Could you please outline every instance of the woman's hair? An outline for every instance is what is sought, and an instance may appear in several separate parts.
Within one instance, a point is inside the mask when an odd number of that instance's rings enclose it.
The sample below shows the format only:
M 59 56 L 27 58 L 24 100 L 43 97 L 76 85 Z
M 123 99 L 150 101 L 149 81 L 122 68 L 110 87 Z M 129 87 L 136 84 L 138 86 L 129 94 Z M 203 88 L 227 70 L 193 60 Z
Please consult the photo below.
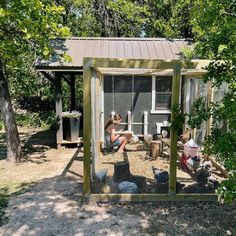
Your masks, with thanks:
M 110 125 L 114 123 L 113 119 L 112 118 L 108 118 L 105 125 L 104 129 L 106 130 Z
M 123 117 L 119 114 L 117 113 L 115 114 L 114 114 L 113 118 L 114 122 L 117 121 L 121 120 L 122 118 Z M 109 117 L 112 118 L 112 116 Z
M 116 124 L 117 122 L 118 121 L 122 119 L 121 115 L 117 113 L 115 114 L 114 115 L 114 116 L 111 115 L 106 122 L 104 129 L 106 130 L 111 124 Z

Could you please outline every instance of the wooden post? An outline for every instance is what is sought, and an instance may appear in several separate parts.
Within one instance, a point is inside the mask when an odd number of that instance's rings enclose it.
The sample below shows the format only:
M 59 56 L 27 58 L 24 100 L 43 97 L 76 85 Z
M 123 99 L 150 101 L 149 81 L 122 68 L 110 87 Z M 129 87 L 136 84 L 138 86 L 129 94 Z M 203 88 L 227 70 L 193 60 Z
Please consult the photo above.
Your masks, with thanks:
M 95 176 L 97 160 L 97 138 L 96 127 L 97 129 L 97 119 L 96 114 L 97 110 L 96 87 L 96 73 L 93 71 L 90 78 L 90 82 L 91 98 L 91 123 L 90 127 L 91 131 L 91 146 L 92 156 L 91 154 L 92 160 L 92 166 L 91 171 L 92 169 L 91 178 L 92 178 Z
M 170 134 L 170 139 L 171 137 L 170 144 L 170 159 L 169 174 L 170 178 L 169 179 L 169 194 L 171 195 L 175 195 L 176 193 L 176 179 L 177 151 L 177 136 L 178 131 L 175 127 L 171 127 Z M 179 105 L 179 101 L 180 81 L 180 76 L 181 78 L 180 69 L 181 71 L 179 64 L 174 64 L 173 76 L 172 87 L 172 97 L 171 106 L 172 108 L 178 105 Z M 171 117 L 171 122 L 175 119 L 176 115 L 172 110 Z
M 70 80 L 71 95 L 71 111 L 74 110 L 75 110 L 75 75 L 73 74 L 70 75 L 71 81 Z
M 208 88 L 207 97 L 207 107 L 210 107 L 210 103 L 213 102 L 214 96 L 214 92 L 212 91 L 214 91 L 212 87 L 212 82 L 210 81 L 208 81 L 207 88 Z M 211 117 L 207 120 L 206 135 L 206 136 L 210 135 L 212 122 L 212 117 Z
M 62 89 L 61 80 L 61 76 L 60 74 L 56 72 L 55 75 L 55 84 L 56 102 L 56 118 L 58 123 L 57 130 L 57 136 L 56 134 L 57 147 L 60 147 L 61 144 L 63 140 L 63 134 L 62 117 Z M 59 142 L 60 144 L 58 144 Z
M 91 193 L 91 173 L 90 158 L 91 138 L 91 89 L 90 84 L 92 73 L 91 74 L 90 60 L 88 59 L 84 59 L 83 66 L 84 64 L 83 85 L 83 113 L 84 111 L 83 118 L 83 132 L 84 148 L 83 169 L 84 180 L 83 187 L 83 195 L 87 195 Z

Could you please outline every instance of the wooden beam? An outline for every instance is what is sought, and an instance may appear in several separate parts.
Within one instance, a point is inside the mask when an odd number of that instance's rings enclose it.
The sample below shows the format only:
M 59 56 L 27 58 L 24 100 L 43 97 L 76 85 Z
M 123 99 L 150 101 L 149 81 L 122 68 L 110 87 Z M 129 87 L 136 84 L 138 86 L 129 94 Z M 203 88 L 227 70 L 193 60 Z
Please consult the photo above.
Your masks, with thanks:
M 140 59 L 120 59 L 94 58 L 83 58 L 90 62 L 91 67 L 96 68 L 135 68 L 156 69 L 171 69 L 176 63 L 180 65 L 182 69 L 188 69 L 203 70 L 210 62 L 210 60 L 154 60 L 146 59 L 148 60 Z
M 176 194 L 175 196 L 167 194 L 92 194 L 88 196 L 88 200 L 92 202 L 101 201 L 124 201 L 128 202 L 135 201 L 135 202 L 140 201 L 149 201 L 147 202 L 154 201 L 205 201 L 216 202 L 217 200 L 217 195 L 215 194 L 194 194 L 188 193 L 190 194 Z
M 177 142 L 178 132 L 178 128 L 171 126 L 170 137 L 171 138 L 170 143 L 170 155 L 169 174 L 170 178 L 169 179 L 169 194 L 171 195 L 175 195 L 176 193 L 176 175 L 177 155 Z M 178 106 L 179 105 L 179 101 L 180 81 L 180 76 L 181 78 L 180 69 L 181 71 L 180 65 L 176 63 L 174 66 L 174 71 L 172 83 L 172 98 L 171 105 L 172 109 Z M 178 114 L 172 111 L 171 114 L 171 122 L 173 125 L 173 122 Z
M 62 92 L 61 77 L 59 73 L 55 73 L 55 84 L 56 102 L 56 118 L 58 123 L 57 124 L 57 144 L 62 142 L 63 140 L 63 134 L 62 117 Z
M 91 172 L 90 163 L 91 163 L 90 159 L 91 153 L 90 155 L 91 139 L 91 91 L 90 84 L 92 73 L 92 69 L 90 66 L 89 60 L 85 59 L 84 60 L 83 65 L 84 63 L 83 85 L 83 132 L 84 150 L 83 167 L 84 173 L 83 194 L 85 196 L 91 193 Z

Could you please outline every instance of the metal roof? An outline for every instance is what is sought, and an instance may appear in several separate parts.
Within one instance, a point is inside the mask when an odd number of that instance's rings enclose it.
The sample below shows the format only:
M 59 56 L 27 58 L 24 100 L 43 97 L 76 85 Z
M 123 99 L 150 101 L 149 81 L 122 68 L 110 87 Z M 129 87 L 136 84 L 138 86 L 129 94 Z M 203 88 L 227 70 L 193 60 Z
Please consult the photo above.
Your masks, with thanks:
M 192 43 L 191 40 L 183 39 L 150 38 L 80 38 L 74 37 L 67 39 L 57 39 L 53 41 L 53 46 L 58 53 L 65 53 L 71 57 L 72 61 L 68 63 L 69 62 L 61 62 L 58 56 L 53 56 L 50 60 L 46 61 L 42 60 L 37 62 L 36 67 L 38 69 L 42 68 L 46 69 L 55 68 L 81 68 L 82 70 L 83 64 L 83 57 L 104 58 L 133 59 L 161 59 L 166 60 L 181 59 L 181 52 L 183 48 L 187 47 L 191 47 Z

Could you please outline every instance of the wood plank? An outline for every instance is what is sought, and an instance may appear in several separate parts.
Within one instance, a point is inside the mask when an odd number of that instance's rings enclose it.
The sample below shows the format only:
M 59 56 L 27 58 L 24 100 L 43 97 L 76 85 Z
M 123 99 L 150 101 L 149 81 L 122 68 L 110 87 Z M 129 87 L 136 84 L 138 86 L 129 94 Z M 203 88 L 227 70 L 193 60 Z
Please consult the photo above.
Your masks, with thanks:
M 108 58 L 110 59 L 104 58 L 85 58 L 83 59 L 90 60 L 91 64 L 91 67 L 96 68 L 100 67 L 117 68 L 136 68 L 157 69 L 157 68 L 164 69 L 168 69 L 173 68 L 173 67 L 176 63 L 180 65 L 182 69 L 191 69 L 202 70 L 202 68 L 206 67 L 210 62 L 210 60 L 160 60 L 156 60 L 136 59 L 116 59 Z
M 225 178 L 229 178 L 229 175 L 225 168 L 218 163 L 214 160 L 213 159 L 213 158 L 207 155 L 204 155 L 203 158 L 208 161 L 211 161 L 212 165 L 218 170 L 220 170 L 222 174 Z
M 170 135 L 170 155 L 169 174 L 170 178 L 169 179 L 169 194 L 174 195 L 176 194 L 176 176 L 177 156 L 177 146 L 178 130 L 174 127 L 171 126 Z M 180 77 L 181 77 L 180 71 L 181 69 L 179 64 L 175 64 L 173 69 L 174 69 L 173 79 L 172 84 L 172 97 L 171 106 L 172 108 L 178 106 L 179 104 L 180 81 Z M 172 110 L 171 115 L 171 121 L 172 123 L 175 119 L 177 114 L 175 114 Z
M 205 201 L 216 202 L 217 200 L 217 195 L 215 194 L 176 194 L 175 196 L 167 194 L 92 194 L 88 196 L 87 200 L 88 200 L 92 202 L 101 201 L 124 201 L 128 202 L 147 201 L 197 201 Z
M 78 144 L 83 143 L 83 140 L 79 138 L 78 140 L 74 141 L 63 140 L 59 142 L 56 143 L 58 144 Z
M 91 142 L 90 144 L 91 136 L 91 93 L 90 82 L 92 74 L 91 68 L 90 59 L 84 59 L 83 63 L 84 67 L 83 82 L 83 113 L 84 111 L 83 118 L 83 131 L 84 149 L 83 168 L 84 176 L 83 191 L 83 195 L 87 195 L 90 194 L 91 190 L 91 185 L 90 160 L 90 150 Z
M 115 134 L 118 134 L 123 135 L 128 134 L 133 136 L 133 131 L 123 130 L 125 131 L 115 131 Z

